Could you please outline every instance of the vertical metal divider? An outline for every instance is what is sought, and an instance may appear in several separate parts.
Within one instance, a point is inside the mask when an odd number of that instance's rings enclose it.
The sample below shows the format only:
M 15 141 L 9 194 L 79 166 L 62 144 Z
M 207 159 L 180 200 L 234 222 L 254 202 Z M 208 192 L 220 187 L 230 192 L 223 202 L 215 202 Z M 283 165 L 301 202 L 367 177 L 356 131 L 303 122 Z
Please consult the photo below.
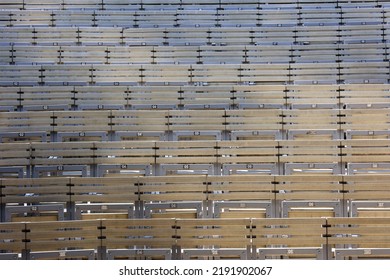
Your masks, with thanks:
M 3 189 L 6 187 L 3 185 L 3 181 L 0 177 L 0 222 L 5 222 L 5 203 L 3 201 L 3 197 L 5 197 L 4 193 L 3 195 Z
M 75 220 L 76 218 L 75 211 L 75 207 L 76 201 L 75 203 L 73 196 L 74 198 L 75 193 L 74 193 L 72 188 L 75 186 L 73 182 L 73 178 L 71 176 L 67 184 L 68 190 L 67 196 L 69 197 L 67 204 L 66 202 L 67 214 L 67 220 Z
M 32 230 L 28 229 L 28 224 L 30 223 L 24 222 L 21 223 L 24 225 L 24 230 L 23 228 L 22 233 L 24 233 L 24 237 L 22 240 L 22 241 L 25 245 L 24 248 L 21 253 L 22 255 L 22 260 L 30 260 L 30 249 L 28 249 L 28 245 L 26 245 L 32 241 L 28 239 L 28 233 Z

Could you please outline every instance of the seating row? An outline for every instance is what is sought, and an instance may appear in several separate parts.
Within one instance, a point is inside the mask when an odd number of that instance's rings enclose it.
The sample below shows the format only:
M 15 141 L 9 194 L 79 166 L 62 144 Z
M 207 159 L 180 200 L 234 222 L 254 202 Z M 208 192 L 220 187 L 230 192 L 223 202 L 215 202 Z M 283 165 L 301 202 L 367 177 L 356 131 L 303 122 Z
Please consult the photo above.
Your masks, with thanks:
M 191 10 L 210 10 L 208 9 L 223 10 L 256 9 L 260 10 L 270 8 L 284 7 L 293 8 L 318 7 L 328 7 L 332 8 L 341 7 L 377 7 L 386 6 L 386 1 L 382 0 L 358 0 L 354 1 L 344 0 L 334 0 L 325 2 L 317 0 L 282 1 L 276 0 L 261 1 L 247 0 L 246 1 L 218 0 L 208 1 L 200 0 L 195 2 L 186 0 L 173 0 L 161 2 L 154 0 L 131 1 L 107 0 L 93 0 L 85 2 L 79 2 L 72 0 L 54 0 L 42 2 L 34 0 L 19 0 L 11 2 L 7 1 L 0 4 L 2 9 L 31 10 L 40 9 L 45 10 L 78 10 L 82 9 L 103 10 L 146 10 L 150 11 L 161 10 L 174 10 L 178 9 Z
M 389 124 L 389 114 L 388 105 L 386 102 L 383 107 L 376 108 L 358 105 L 345 109 L 340 109 L 331 105 L 302 105 L 292 109 L 268 109 L 264 108 L 239 110 L 210 110 L 206 109 L 198 110 L 103 110 L 60 111 L 14 112 L 0 112 L 0 142 L 48 142 L 90 141 L 92 138 L 96 141 L 109 141 L 128 140 L 146 140 L 150 137 L 161 140 L 268 140 L 278 140 L 287 139 L 291 140 L 316 139 L 320 140 L 339 139 L 375 138 L 387 139 L 389 135 L 387 128 Z
M 357 173 L 388 172 L 387 165 L 390 161 L 389 150 L 390 140 L 375 139 L 363 140 L 282 140 L 278 141 L 270 140 L 202 141 L 133 141 L 99 142 L 34 143 L 6 143 L 0 144 L 0 166 L 7 168 L 4 173 L 23 174 L 20 168 L 25 168 L 26 175 L 35 177 L 48 176 L 53 172 L 59 176 L 76 172 L 78 176 L 103 176 L 112 169 L 117 173 L 121 171 L 134 170 L 128 174 L 158 175 L 177 174 L 226 174 L 243 173 L 284 174 L 304 173 L 329 174 L 345 174 L 347 166 L 350 173 Z
M 149 28 L 182 27 L 241 27 L 274 26 L 319 25 L 323 26 L 327 25 L 358 24 L 380 24 L 388 22 L 389 12 L 388 7 L 375 7 L 362 9 L 353 7 L 332 7 L 320 9 L 313 7 L 282 7 L 266 7 L 258 9 L 247 9 L 227 10 L 215 9 L 189 10 L 185 9 L 159 10 L 80 10 L 76 11 L 63 9 L 55 10 L 6 10 L 0 11 L 0 26 L 68 26 L 85 26 L 108 27 L 112 26 Z
M 341 114 L 350 114 L 344 109 L 378 109 L 377 113 L 381 113 L 380 108 L 386 108 L 390 98 L 390 86 L 386 84 L 350 84 L 328 85 L 225 85 L 205 85 L 197 83 L 193 85 L 174 86 L 170 85 L 158 86 L 96 86 L 18 86 L 0 87 L 0 111 L 33 111 L 88 110 L 166 110 L 183 109 L 187 110 L 224 109 L 307 109 L 342 109 Z M 3 114 L 4 118 L 15 118 L 16 114 Z M 288 115 L 289 110 L 285 110 L 278 115 Z M 21 114 L 21 118 L 28 118 L 27 114 Z M 164 117 L 169 116 L 169 112 L 165 112 Z M 35 115 L 39 119 L 45 116 Z M 221 115 L 230 115 L 225 113 Z
M 323 26 L 290 26 L 236 27 L 191 27 L 155 28 L 91 27 L 3 27 L 0 31 L 0 44 L 37 44 L 47 46 L 59 44 L 64 45 L 101 45 L 160 46 L 164 45 L 179 46 L 228 45 L 297 44 L 303 44 L 372 43 L 388 42 L 389 32 L 388 24 L 374 24 Z
M 199 84 L 208 85 L 230 85 L 245 84 L 249 85 L 262 84 L 292 84 L 296 83 L 311 84 L 375 83 L 387 83 L 389 79 L 389 61 L 386 62 L 362 62 L 340 63 L 301 63 L 279 64 L 211 64 L 201 65 L 197 64 L 165 65 L 157 64 L 137 65 L 133 64 L 123 65 L 106 65 L 102 64 L 92 65 L 3 65 L 0 70 L 0 86 L 66 85 L 189 85 Z
M 112 176 L 95 178 L 71 177 L 57 177 L 12 179 L 8 178 L 0 179 L 0 205 L 1 221 L 6 222 L 62 220 L 106 218 L 206 218 L 259 218 L 330 217 L 370 217 L 374 216 L 389 217 L 389 191 L 387 185 L 389 174 L 383 174 L 325 175 L 309 173 L 305 175 L 228 175 L 224 176 L 202 175 L 195 176 L 187 175 L 151 176 L 124 176 L 114 172 Z
M 179 47 L 167 46 L 98 46 L 74 46 L 8 45 L 0 46 L 0 64 L 19 65 L 74 64 L 189 64 L 239 64 L 284 63 L 322 63 L 326 62 L 341 63 L 365 61 L 366 62 L 387 62 L 388 48 L 386 43 L 366 43 L 364 44 L 328 44 L 304 45 L 300 44 L 270 45 L 272 44 L 255 46 L 251 45 L 243 46 L 238 45 L 230 46 L 213 46 L 209 45 L 199 46 L 183 46 Z
M 0 255 L 5 258 L 40 259 L 44 258 L 65 259 L 114 259 L 118 258 L 135 259 L 224 259 L 228 258 L 241 259 L 290 258 L 338 259 L 351 257 L 358 258 L 375 258 L 389 255 L 388 242 L 389 218 L 331 218 L 295 219 L 150 219 L 106 220 L 74 221 L 64 222 L 6 223 L 0 224 L 1 250 L 9 253 Z

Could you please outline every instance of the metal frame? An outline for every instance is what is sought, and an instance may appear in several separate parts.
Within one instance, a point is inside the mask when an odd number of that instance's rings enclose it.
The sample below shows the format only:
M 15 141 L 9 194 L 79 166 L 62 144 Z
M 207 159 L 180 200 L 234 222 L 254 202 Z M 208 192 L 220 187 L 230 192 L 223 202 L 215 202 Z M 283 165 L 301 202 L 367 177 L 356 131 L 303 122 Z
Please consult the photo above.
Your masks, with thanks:
M 325 252 L 323 248 L 258 248 L 257 251 L 256 258 L 262 260 L 267 259 L 267 256 L 280 256 L 285 255 L 286 257 L 291 256 L 302 254 L 308 254 L 315 255 L 317 260 L 322 260 L 326 259 L 326 257 Z
M 338 201 L 282 201 L 281 206 L 281 217 L 284 218 L 288 218 L 288 213 L 290 208 L 295 207 L 301 207 L 310 209 L 311 208 L 313 209 L 321 207 L 332 207 L 335 214 L 335 217 L 343 217 L 343 207 L 342 202 Z
M 62 138 L 69 137 L 77 137 L 81 138 L 86 137 L 100 137 L 101 139 L 101 141 L 108 141 L 108 137 L 107 132 L 57 132 L 56 137 L 56 142 L 66 142 L 62 140 L 64 139 Z
M 293 169 L 297 168 L 302 170 L 306 169 L 308 171 L 302 171 L 302 173 L 310 173 L 312 169 L 314 173 L 316 170 L 325 169 L 329 169 L 333 170 L 332 173 L 333 175 L 342 174 L 341 172 L 341 168 L 340 163 L 285 163 L 284 166 L 284 174 L 287 175 L 292 175 L 292 173 Z
M 220 218 L 220 213 L 222 212 L 222 208 L 243 208 L 241 209 L 250 208 L 265 208 L 266 210 L 266 218 L 270 218 L 275 217 L 275 214 L 273 210 L 274 207 L 272 207 L 272 202 L 262 201 L 217 201 L 213 202 L 213 217 L 216 218 Z
M 131 257 L 140 258 L 147 257 L 160 256 L 164 256 L 164 260 L 168 260 L 172 259 L 172 250 L 170 249 L 108 249 L 106 255 L 106 259 L 109 260 L 114 260 L 116 256 L 117 257 Z
M 238 138 L 243 137 L 254 137 L 259 136 L 261 139 L 261 136 L 274 136 L 274 140 L 282 140 L 282 132 L 279 130 L 257 130 L 247 131 L 243 131 L 237 130 L 239 131 L 232 131 L 230 132 L 230 136 L 231 140 L 238 140 Z
M 114 133 L 114 141 L 121 141 L 121 137 L 137 137 L 141 138 L 144 137 L 158 137 L 160 141 L 162 141 L 166 140 L 166 134 L 165 132 L 161 132 L 155 131 L 157 132 L 152 132 L 144 131 L 146 132 L 140 131 L 117 131 L 115 132 Z
M 182 252 L 181 256 L 183 260 L 190 260 L 192 256 L 193 257 L 205 258 L 215 258 L 219 259 L 221 257 L 234 255 L 240 257 L 238 258 L 242 260 L 246 260 L 250 259 L 250 254 L 249 254 L 247 249 L 233 248 L 231 249 L 183 249 Z
M 345 249 L 338 249 L 336 248 L 334 252 L 335 258 L 335 260 L 343 260 L 347 257 L 355 258 L 360 257 L 371 257 L 373 258 L 378 257 L 385 256 L 390 259 L 390 249 L 388 248 L 369 248 L 351 249 L 353 248 Z
M 354 168 L 356 167 L 360 167 L 362 169 L 378 168 L 378 170 L 375 170 L 375 173 L 380 174 L 389 174 L 390 172 L 390 163 L 348 163 L 347 166 L 347 174 L 349 175 L 353 175 L 358 173 L 361 174 L 369 174 L 370 172 L 371 171 L 361 172 L 354 172 Z
M 32 260 L 41 259 L 47 259 L 47 258 L 51 259 L 72 258 L 76 258 L 85 257 L 89 260 L 94 260 L 95 258 L 95 251 L 92 249 L 84 249 L 82 250 L 73 250 L 53 251 L 31 252 L 28 253 L 28 259 Z
M 41 142 L 46 142 L 47 140 L 47 132 L 43 132 L 44 131 L 40 132 L 8 132 L 0 133 L 0 143 L 3 143 L 3 138 L 18 138 L 39 137 L 41 138 Z
M 346 130 L 345 133 L 346 139 L 353 139 L 354 134 L 355 135 L 362 136 L 372 136 L 383 135 L 388 137 L 389 139 L 390 137 L 390 131 L 388 130 L 372 130 L 374 131 L 368 130 Z
M 390 201 L 350 201 L 350 217 L 358 217 L 358 208 L 362 207 L 367 208 L 377 208 L 377 210 L 381 210 L 381 209 L 390 211 Z
M 12 214 L 34 213 L 37 214 L 47 211 L 53 211 L 57 212 L 58 220 L 59 221 L 65 220 L 64 219 L 64 205 L 62 204 L 48 204 L 46 205 L 42 205 L 20 206 L 6 206 L 5 209 L 5 221 L 7 222 L 11 222 L 12 218 Z
M 88 169 L 87 165 L 55 165 L 53 166 L 33 166 L 32 177 L 35 178 L 41 178 L 39 175 L 40 172 L 72 172 L 81 171 L 81 175 L 82 177 L 86 177 L 88 173 Z
M 195 171 L 190 173 L 192 174 L 205 174 L 201 171 L 206 170 L 208 170 L 206 174 L 211 175 L 215 174 L 214 173 L 214 165 L 212 164 L 161 164 L 160 166 L 158 175 L 163 176 L 161 175 L 166 175 L 168 171 L 172 170 L 173 171 L 178 171 L 182 170 L 189 171 Z
M 0 260 L 16 260 L 20 259 L 19 254 L 15 253 L 0 253 Z
M 126 210 L 128 214 L 128 219 L 134 218 L 134 212 L 135 212 L 133 203 L 93 203 L 91 204 L 83 203 L 81 204 L 76 204 L 75 207 L 75 218 L 76 220 L 80 220 L 82 216 L 82 212 L 85 211 L 93 211 L 93 213 L 105 213 L 108 211 L 117 210 L 115 211 L 122 210 Z
M 157 210 L 178 209 L 196 209 L 197 218 L 202 218 L 204 215 L 203 203 L 201 201 L 197 202 L 196 201 L 194 202 L 168 202 L 164 203 L 158 202 L 155 203 L 151 202 L 145 202 L 144 205 L 144 213 L 143 217 L 146 218 L 151 218 L 153 211 L 153 210 Z
M 118 171 L 125 170 L 132 171 L 130 170 L 139 171 L 144 171 L 144 176 L 150 176 L 151 174 L 152 166 L 147 164 L 144 165 L 140 164 L 102 164 L 97 166 L 97 176 L 100 177 L 104 177 L 105 171 Z M 138 176 L 142 175 L 141 173 L 134 176 Z
M 216 138 L 213 140 L 220 140 L 222 139 L 222 135 L 221 131 L 212 131 L 214 130 L 206 131 L 201 130 L 199 131 L 174 131 L 172 134 L 173 141 L 179 141 L 179 137 L 182 136 L 189 136 L 187 137 L 194 136 L 213 136 Z
M 0 174 L 0 178 L 4 178 L 1 175 L 1 174 L 5 173 L 3 174 L 18 174 L 18 178 L 23 178 L 24 176 L 25 168 L 23 167 L 0 167 Z
M 332 140 L 335 140 L 340 139 L 340 130 L 324 129 L 319 130 L 315 129 L 295 129 L 291 130 L 288 130 L 287 133 L 287 139 L 293 140 L 294 139 L 296 135 L 328 135 L 332 136 Z
M 264 174 L 275 175 L 279 173 L 278 170 L 278 165 L 276 164 L 223 164 L 222 167 L 222 175 L 230 175 L 232 170 L 237 172 L 232 172 L 232 174 L 237 174 L 238 169 L 239 170 L 245 170 L 247 174 L 257 174 L 259 173 Z M 262 172 L 257 171 L 262 169 L 266 171 Z

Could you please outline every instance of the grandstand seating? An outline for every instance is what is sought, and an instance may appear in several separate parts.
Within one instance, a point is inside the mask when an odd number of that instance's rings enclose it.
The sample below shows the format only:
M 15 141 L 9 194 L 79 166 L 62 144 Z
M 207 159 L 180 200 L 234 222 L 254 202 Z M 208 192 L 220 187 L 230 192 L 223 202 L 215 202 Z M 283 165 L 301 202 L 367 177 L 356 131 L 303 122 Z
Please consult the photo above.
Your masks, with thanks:
M 134 1 L 114 0 L 18 0 L 0 2 L 0 259 L 303 259 L 347 259 L 390 258 L 388 229 L 390 210 L 388 184 L 390 173 L 389 134 L 390 80 L 389 47 L 389 3 L 381 0 L 240 0 L 138 0 Z

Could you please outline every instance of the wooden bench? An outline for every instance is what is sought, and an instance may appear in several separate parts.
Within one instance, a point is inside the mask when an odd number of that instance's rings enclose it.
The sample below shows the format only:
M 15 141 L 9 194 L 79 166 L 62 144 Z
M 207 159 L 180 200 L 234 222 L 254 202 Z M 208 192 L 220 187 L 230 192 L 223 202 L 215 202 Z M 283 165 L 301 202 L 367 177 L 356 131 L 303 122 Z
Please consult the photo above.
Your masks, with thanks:
M 389 162 L 388 148 L 389 142 L 386 138 L 385 140 L 379 139 L 373 139 L 367 140 L 359 139 L 357 140 L 345 140 L 342 142 L 343 148 L 342 150 L 343 154 L 342 161 L 348 163 L 385 163 Z
M 275 197 L 274 193 L 273 176 L 257 175 L 228 175 L 220 177 L 214 176 L 207 176 L 207 183 L 208 201 L 212 203 L 209 206 L 209 217 L 228 218 L 233 218 L 268 217 L 272 217 L 275 215 L 274 202 Z
M 286 87 L 283 85 L 265 85 L 237 85 L 233 86 L 232 92 L 233 106 L 240 108 L 251 109 L 249 108 L 258 109 L 277 109 L 285 107 L 285 93 Z
M 339 40 L 339 32 L 332 25 L 328 26 L 323 26 L 319 25 L 317 26 L 310 25 L 306 26 L 298 26 L 296 29 L 296 43 L 305 45 L 318 44 L 336 44 Z M 335 20 L 334 24 L 338 24 L 340 20 Z
M 300 106 L 305 105 L 317 105 L 312 109 L 320 109 L 322 105 L 334 106 L 334 109 L 339 104 L 340 86 L 338 85 L 322 85 L 319 84 L 315 85 L 286 85 L 286 94 L 287 100 L 286 102 L 287 108 L 293 108 L 300 109 L 299 105 Z
M 343 259 L 346 257 L 374 258 L 383 257 L 384 253 L 388 258 L 389 250 L 388 252 L 389 247 L 388 242 L 389 238 L 388 233 L 389 218 L 377 218 L 370 217 L 366 218 L 329 218 L 327 231 L 328 239 L 328 244 L 335 248 L 334 257 L 337 259 Z M 378 256 L 375 255 L 376 252 L 378 252 Z M 381 249 L 377 251 L 376 249 Z
M 143 86 L 136 86 L 128 87 L 125 91 L 125 104 L 130 108 L 136 110 L 152 110 L 159 109 L 157 110 L 168 109 L 176 109 L 179 105 L 181 103 L 180 96 L 181 87 L 168 85 L 160 86 L 153 85 L 151 86 L 141 85 Z
M 217 151 L 218 163 L 224 166 L 228 164 L 245 164 L 247 165 L 246 169 L 249 170 L 253 169 L 254 165 L 259 164 L 274 164 L 278 162 L 278 155 L 277 142 L 269 140 L 244 140 L 240 141 L 222 141 L 218 142 L 218 147 Z
M 26 247 L 24 242 L 26 233 L 25 230 L 26 228 L 24 223 L 0 223 L 0 258 L 15 258 L 15 254 L 19 259 L 19 255 L 21 258 L 22 252 L 24 255 Z
M 94 164 L 132 164 L 155 164 L 156 151 L 155 149 L 156 145 L 155 142 L 145 141 L 128 141 L 126 142 L 123 141 L 119 142 L 94 142 L 94 149 L 96 149 L 94 155 Z
M 270 130 L 277 131 L 282 129 L 282 110 L 278 109 L 249 110 L 226 110 L 226 130 L 234 132 L 243 131 L 257 131 Z
M 54 254 L 54 257 L 68 258 L 67 254 L 71 252 L 78 253 L 84 252 L 77 258 L 95 258 L 94 256 L 90 256 L 92 252 L 94 253 L 101 244 L 101 240 L 97 237 L 101 236 L 101 232 L 100 228 L 101 222 L 98 220 L 93 220 L 91 221 L 68 221 L 46 222 L 27 223 L 26 226 L 27 231 L 26 236 L 26 249 L 29 254 L 32 254 L 40 252 L 39 258 L 53 258 L 52 252 L 56 252 L 59 254 Z M 75 257 L 71 255 L 68 257 L 72 258 Z M 48 252 L 48 254 L 44 254 L 43 252 Z M 34 257 L 37 258 L 38 254 Z
M 0 113 L 1 118 L 0 119 L 1 128 L 0 129 L 2 132 L 6 132 L 21 133 L 20 136 L 23 137 L 22 134 L 24 133 L 39 132 L 49 133 L 53 128 L 52 124 L 53 122 L 53 112 L 47 111 L 41 112 L 4 112 Z
M 147 257 L 156 258 L 165 258 L 170 259 L 172 255 L 172 251 L 175 244 L 175 239 L 176 231 L 174 219 L 141 219 L 123 220 L 119 219 L 117 220 L 102 220 L 102 235 L 105 239 L 102 239 L 102 245 L 109 259 L 122 252 L 124 252 L 119 250 L 127 249 L 126 254 L 127 258 L 130 255 L 138 259 Z
M 248 237 L 250 230 L 250 219 L 177 219 L 176 223 L 177 233 L 177 244 L 182 251 L 182 259 L 196 259 L 200 258 L 217 259 L 231 258 L 240 259 L 248 259 L 248 255 L 247 248 L 250 244 L 250 240 Z
M 208 177 L 204 175 L 194 176 L 182 175 L 180 176 L 152 176 L 139 178 L 140 187 L 139 188 L 140 195 L 139 199 L 144 202 L 153 203 L 166 202 L 174 204 L 181 201 L 203 201 L 207 200 L 207 186 L 205 183 Z
M 89 165 L 94 163 L 94 142 L 68 142 L 66 143 L 32 143 L 31 146 L 32 151 L 31 154 L 31 165 L 36 166 L 47 166 L 54 165 L 58 166 L 69 165 L 74 165 L 76 161 L 78 165 Z
M 86 136 L 86 132 L 109 132 L 111 127 L 110 124 L 111 110 L 99 110 L 91 111 L 93 110 L 73 111 L 63 111 L 65 112 L 57 111 L 53 112 L 53 131 L 58 132 L 78 132 L 79 135 L 75 135 L 75 137 L 79 136 L 80 137 Z
M 211 131 L 215 131 L 220 132 L 225 129 L 225 111 L 223 110 L 170 110 L 168 120 L 168 129 L 174 132 L 181 131 L 186 131 L 190 132 L 195 136 L 199 135 L 200 136 L 202 132 Z
M 0 81 L 0 85 L 5 86 L 33 85 L 37 85 L 41 81 L 40 76 L 40 72 L 38 71 L 42 68 L 40 66 L 32 65 L 27 65 L 23 66 L 17 65 L 3 65 L 0 70 L 1 76 Z
M 338 69 L 339 65 L 336 63 L 300 63 L 291 65 L 291 72 L 290 81 L 299 84 L 336 84 L 339 79 Z
M 111 130 L 114 132 L 123 132 L 127 131 L 132 132 L 137 132 L 141 133 L 146 132 L 164 132 L 168 130 L 168 112 L 159 110 L 139 110 L 115 111 L 115 110 L 111 112 Z
M 217 163 L 217 157 L 215 148 L 218 142 L 212 141 L 173 141 L 165 142 L 157 141 L 156 144 L 156 164 L 178 164 L 183 165 L 183 169 L 190 170 L 192 165 L 203 164 L 212 164 L 212 165 Z
M 341 96 L 340 103 L 347 107 L 350 104 L 370 104 L 374 106 L 377 104 L 384 104 L 388 103 L 390 95 L 388 92 L 390 87 L 386 84 L 347 84 L 345 85 L 340 85 L 340 91 L 341 89 L 340 96 Z
M 0 166 L 10 167 L 13 166 L 13 167 L 20 166 L 20 167 L 27 166 L 30 164 L 30 155 L 31 157 L 30 149 L 30 145 L 27 143 L 2 143 L 4 144 L 0 144 Z
M 318 104 L 305 105 L 295 105 L 293 109 L 287 110 L 283 110 L 283 129 L 288 130 L 299 130 L 314 131 L 314 135 L 316 130 L 322 131 L 327 130 L 333 131 L 328 137 L 330 136 L 331 140 L 334 136 L 332 134 L 337 134 L 337 132 L 340 128 L 340 112 L 337 105 L 330 104 L 326 104 L 316 105 Z M 304 138 L 313 136 L 312 134 L 302 133 Z M 298 138 L 297 134 L 294 138 Z
M 329 140 L 282 140 L 278 142 L 280 146 L 279 152 L 280 154 L 279 161 L 284 164 L 289 163 L 331 163 L 331 164 L 340 162 L 340 149 L 341 141 Z
M 344 176 L 343 180 L 345 181 L 344 188 L 345 192 L 344 195 L 344 199 L 350 203 L 350 216 L 356 217 L 387 216 L 388 214 L 387 206 L 387 202 L 390 198 L 387 186 L 388 175 L 377 172 L 373 174 L 359 174 Z M 365 210 L 359 208 L 366 208 Z
M 256 251 L 256 255 L 258 259 L 277 258 L 305 258 L 326 259 L 326 249 L 325 251 L 326 240 L 325 236 L 326 232 L 326 218 L 300 218 L 288 219 L 280 218 L 278 219 L 251 219 L 251 226 L 252 245 Z
M 291 62 L 296 63 L 330 63 L 335 62 L 339 60 L 339 53 L 337 49 L 338 45 L 330 43 L 320 42 L 320 43 L 307 41 L 305 36 L 302 36 L 302 38 L 299 38 L 299 42 L 291 47 L 292 56 Z M 332 38 L 329 38 L 329 42 Z
M 33 179 L 29 178 L 11 179 L 2 179 L 1 181 L 2 191 L 1 189 L 2 196 L 1 203 L 5 206 L 15 206 L 21 204 L 29 205 L 30 207 L 42 204 L 42 205 L 59 204 L 64 205 L 63 210 L 71 200 L 69 189 L 71 180 L 68 178 L 57 178 L 47 178 Z
M 331 25 L 340 22 L 341 14 L 341 9 L 335 5 L 331 7 L 329 1 L 321 3 L 314 1 L 307 1 L 310 3 L 303 3 L 299 2 L 299 5 L 301 5 L 300 16 L 300 22 L 305 26 L 316 26 L 314 25 L 320 26 Z M 312 4 L 323 5 L 328 4 L 330 6 L 326 7 L 317 6 L 317 8 L 311 6 Z
M 344 44 L 340 52 L 341 57 L 344 62 L 358 62 L 356 61 L 365 62 L 374 62 L 385 61 L 386 57 L 386 46 L 381 43 L 366 43 L 364 44 Z M 364 49 L 364 54 L 362 53 Z
M 5 206 L 5 222 L 21 222 L 54 221 L 59 221 L 64 220 L 64 204 L 41 204 L 43 205 L 23 206 Z
M 341 121 L 342 122 L 341 127 L 344 130 L 348 132 L 361 131 L 372 131 L 372 135 L 366 135 L 368 136 L 363 138 L 367 139 L 370 138 L 374 138 L 375 131 L 379 131 L 386 130 L 387 125 L 388 111 L 388 106 L 385 102 L 383 107 L 378 108 L 379 104 L 368 104 L 357 106 L 349 105 L 350 108 L 341 111 L 342 114 Z
M 135 177 L 129 178 L 119 178 L 102 177 L 98 178 L 72 178 L 70 183 L 71 203 L 68 210 L 73 218 L 85 220 L 85 219 L 110 218 L 128 218 L 139 217 L 140 210 L 138 205 L 139 195 L 139 187 L 138 185 L 139 179 Z
M 341 68 L 340 73 L 340 79 L 348 83 L 353 83 L 364 84 L 371 83 L 375 84 L 382 83 L 387 83 L 389 75 L 388 64 L 387 62 L 353 62 L 349 63 L 345 62 L 340 64 Z
M 364 24 L 356 25 L 340 25 L 340 41 L 343 41 L 345 43 L 363 43 L 361 44 L 370 43 L 381 43 L 384 37 L 382 31 L 382 23 L 378 24 L 372 24 L 362 25 Z

